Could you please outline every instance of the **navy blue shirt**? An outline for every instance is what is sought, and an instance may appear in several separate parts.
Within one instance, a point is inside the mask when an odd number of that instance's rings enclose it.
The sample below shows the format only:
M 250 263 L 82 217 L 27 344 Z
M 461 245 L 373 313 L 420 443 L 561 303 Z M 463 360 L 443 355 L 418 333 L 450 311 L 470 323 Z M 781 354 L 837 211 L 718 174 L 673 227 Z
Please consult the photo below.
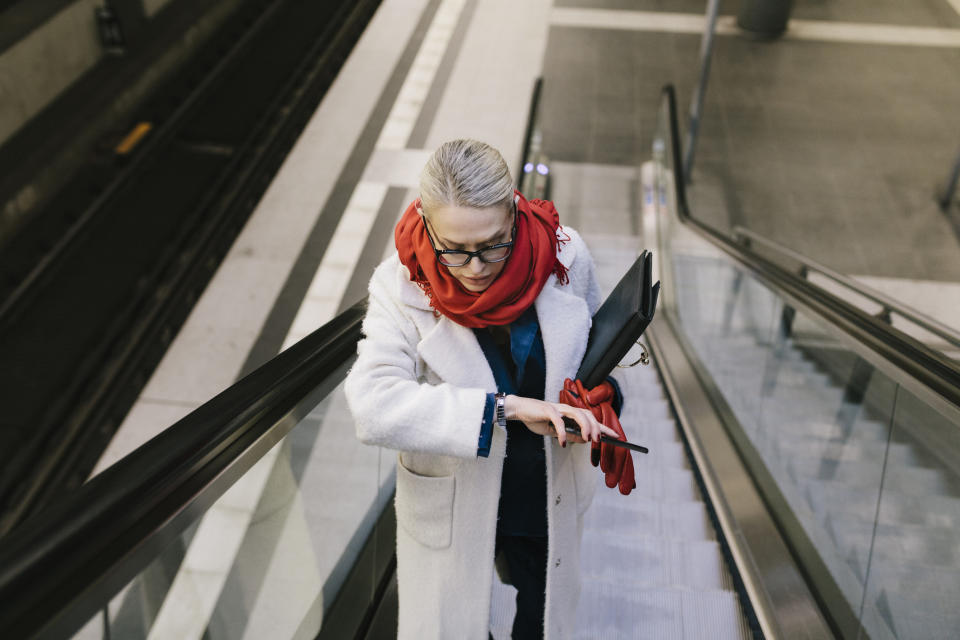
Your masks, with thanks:
M 546 503 L 546 465 L 543 436 L 532 433 L 522 421 L 507 421 L 507 444 L 502 479 L 497 532 L 502 535 L 547 536 Z M 544 400 L 546 356 L 535 308 L 531 306 L 509 326 L 509 343 L 498 344 L 490 329 L 473 329 L 494 376 L 499 392 Z M 494 422 L 495 394 L 488 394 L 478 446 L 478 455 L 485 457 L 489 454 Z M 622 402 L 619 387 L 611 378 L 616 394 L 613 406 L 618 415 Z

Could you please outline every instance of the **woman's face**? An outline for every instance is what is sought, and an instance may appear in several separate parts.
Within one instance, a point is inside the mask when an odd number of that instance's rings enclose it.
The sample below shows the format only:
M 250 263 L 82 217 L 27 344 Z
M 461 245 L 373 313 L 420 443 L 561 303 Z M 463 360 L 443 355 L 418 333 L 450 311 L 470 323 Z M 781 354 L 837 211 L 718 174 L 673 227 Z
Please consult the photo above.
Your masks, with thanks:
M 448 206 L 438 207 L 430 212 L 426 224 L 437 249 L 475 251 L 496 244 L 510 241 L 513 227 L 513 214 L 501 207 L 493 207 L 481 209 L 468 207 Z M 446 267 L 449 271 L 469 292 L 481 292 L 490 286 L 503 269 L 508 260 L 492 263 L 484 263 L 477 257 L 473 257 L 467 264 L 460 267 Z

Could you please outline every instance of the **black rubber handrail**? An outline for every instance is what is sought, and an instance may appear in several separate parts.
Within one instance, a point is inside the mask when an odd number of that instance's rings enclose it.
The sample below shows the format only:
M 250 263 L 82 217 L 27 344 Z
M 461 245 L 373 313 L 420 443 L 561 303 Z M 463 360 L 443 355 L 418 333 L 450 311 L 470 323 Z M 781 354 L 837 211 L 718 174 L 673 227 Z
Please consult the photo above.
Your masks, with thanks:
M 723 232 L 692 216 L 687 200 L 682 170 L 679 131 L 675 91 L 673 85 L 665 85 L 661 94 L 667 102 L 669 117 L 671 153 L 673 164 L 675 194 L 680 222 L 695 231 L 751 271 L 783 293 L 805 303 L 811 310 L 861 343 L 960 410 L 960 364 L 886 323 L 762 256 Z
M 345 377 L 346 367 L 354 359 L 367 303 L 364 299 L 238 382 L 35 517 L 28 519 L 0 542 L 0 625 L 5 637 L 68 637 L 91 618 L 99 608 L 140 572 L 210 506 Z
M 902 304 L 883 293 L 858 281 L 853 278 L 828 267 L 788 247 L 767 238 L 756 232 L 741 226 L 734 226 L 732 230 L 734 237 L 743 243 L 756 242 L 798 263 L 808 272 L 816 272 L 882 307 L 884 314 L 888 315 L 892 313 L 899 315 L 929 333 L 935 335 L 955 347 L 960 347 L 960 333 L 950 327 L 923 313 Z

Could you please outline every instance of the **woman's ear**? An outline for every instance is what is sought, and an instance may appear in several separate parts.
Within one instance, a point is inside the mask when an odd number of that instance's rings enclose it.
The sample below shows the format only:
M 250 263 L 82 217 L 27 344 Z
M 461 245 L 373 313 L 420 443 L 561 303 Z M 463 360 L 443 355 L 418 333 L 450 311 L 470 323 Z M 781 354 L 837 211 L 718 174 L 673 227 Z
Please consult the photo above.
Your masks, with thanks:
M 423 216 L 422 204 L 422 200 L 418 197 L 414 202 L 414 205 L 417 211 L 420 216 Z

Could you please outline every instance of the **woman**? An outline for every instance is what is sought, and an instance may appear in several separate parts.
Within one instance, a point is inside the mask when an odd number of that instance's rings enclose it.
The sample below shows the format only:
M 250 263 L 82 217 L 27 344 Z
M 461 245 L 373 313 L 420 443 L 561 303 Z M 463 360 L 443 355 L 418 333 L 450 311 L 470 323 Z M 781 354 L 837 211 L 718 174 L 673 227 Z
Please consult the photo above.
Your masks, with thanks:
M 579 550 L 583 516 L 597 483 L 587 447 L 568 446 L 618 434 L 597 421 L 591 411 L 555 402 L 566 378 L 574 377 L 585 350 L 592 315 L 601 301 L 590 254 L 576 231 L 561 227 L 552 202 L 527 200 L 513 188 L 512 178 L 499 152 L 480 141 L 458 140 L 441 145 L 421 173 L 420 198 L 409 205 L 395 229 L 397 252 L 378 267 L 369 285 L 369 306 L 357 360 L 346 380 L 347 398 L 362 442 L 399 450 L 396 487 L 399 638 L 488 638 L 494 555 L 518 590 L 514 638 L 540 637 L 559 638 L 572 635 L 579 590 Z M 561 417 L 570 417 L 581 427 L 579 436 L 565 433 Z

